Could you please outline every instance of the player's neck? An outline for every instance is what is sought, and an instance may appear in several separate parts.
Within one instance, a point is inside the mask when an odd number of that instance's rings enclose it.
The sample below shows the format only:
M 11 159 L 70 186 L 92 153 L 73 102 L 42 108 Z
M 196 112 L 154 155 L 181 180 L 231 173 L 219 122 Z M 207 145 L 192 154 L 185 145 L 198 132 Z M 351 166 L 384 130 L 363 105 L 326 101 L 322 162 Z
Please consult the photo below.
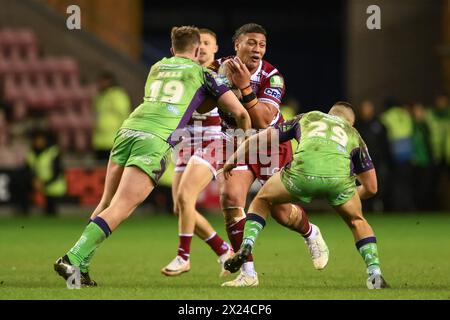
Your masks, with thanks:
M 247 66 L 248 70 L 249 68 L 250 75 L 254 75 L 256 73 L 259 68 L 259 63 L 256 67 L 251 69 Z
M 196 61 L 196 57 L 195 54 L 191 53 L 183 52 L 185 53 L 177 53 L 173 56 L 177 57 L 189 59 L 193 61 Z
M 205 62 L 204 62 L 200 64 L 204 67 L 207 67 L 211 65 L 214 61 L 214 59 L 210 60 L 209 60 Z

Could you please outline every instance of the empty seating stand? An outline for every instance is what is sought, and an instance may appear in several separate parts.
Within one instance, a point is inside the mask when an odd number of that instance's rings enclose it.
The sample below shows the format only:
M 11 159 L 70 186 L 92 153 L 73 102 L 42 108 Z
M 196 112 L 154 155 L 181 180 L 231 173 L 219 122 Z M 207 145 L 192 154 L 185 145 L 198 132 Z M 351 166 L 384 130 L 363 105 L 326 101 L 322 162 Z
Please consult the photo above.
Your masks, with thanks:
M 79 69 L 77 62 L 71 56 L 63 57 L 41 56 L 38 41 L 32 30 L 26 29 L 0 29 L 0 92 L 5 100 L 9 102 L 13 107 L 18 103 L 25 104 L 29 116 L 43 117 L 48 120 L 49 125 L 57 134 L 58 140 L 63 150 L 81 152 L 85 152 L 89 150 L 93 122 L 91 108 L 92 102 L 96 92 L 93 85 L 81 85 Z

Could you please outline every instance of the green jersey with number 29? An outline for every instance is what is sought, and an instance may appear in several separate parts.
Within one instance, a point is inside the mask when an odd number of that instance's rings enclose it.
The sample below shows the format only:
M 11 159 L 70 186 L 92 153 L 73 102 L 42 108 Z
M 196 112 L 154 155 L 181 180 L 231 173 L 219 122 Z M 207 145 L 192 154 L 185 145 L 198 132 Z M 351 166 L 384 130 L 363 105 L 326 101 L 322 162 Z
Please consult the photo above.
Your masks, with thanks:
M 366 146 L 356 129 L 347 122 L 339 117 L 317 111 L 313 111 L 298 116 L 291 120 L 283 123 L 278 126 L 278 130 L 280 135 L 280 142 L 294 138 L 299 141 L 290 170 L 298 172 L 305 175 L 325 177 L 348 177 L 372 169 L 373 165 Z

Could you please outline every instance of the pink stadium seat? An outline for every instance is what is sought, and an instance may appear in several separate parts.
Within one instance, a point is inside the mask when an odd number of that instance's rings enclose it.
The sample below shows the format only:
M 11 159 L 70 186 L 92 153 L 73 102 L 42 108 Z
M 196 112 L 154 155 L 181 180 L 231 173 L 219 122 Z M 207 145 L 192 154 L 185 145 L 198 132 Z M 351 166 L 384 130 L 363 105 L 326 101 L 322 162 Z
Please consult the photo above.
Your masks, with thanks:
M 10 47 L 15 45 L 15 31 L 11 29 L 5 29 L 1 30 L 1 43 L 2 47 Z
M 90 103 L 86 101 L 82 103 L 81 103 L 79 107 L 80 113 L 83 116 L 91 116 L 92 114 L 92 112 L 91 103 Z
M 72 131 L 70 127 L 70 120 L 64 108 L 63 108 L 50 112 L 48 116 L 49 124 L 50 128 L 56 132 L 57 134 L 58 145 L 65 151 L 69 151 L 71 142 Z
M 20 87 L 16 84 L 13 77 L 7 77 L 9 78 L 5 78 L 4 89 L 5 99 L 8 101 L 13 102 L 21 98 L 22 98 L 21 91 Z
M 44 109 L 51 109 L 55 107 L 57 102 L 55 93 L 52 89 L 45 85 L 43 86 L 37 86 L 35 87 L 37 91 L 39 94 L 37 102 L 39 106 L 39 108 Z
M 23 29 L 16 32 L 16 38 L 17 44 L 20 48 L 22 57 L 26 58 L 27 59 L 32 59 L 37 57 L 37 42 L 36 37 L 33 31 L 29 29 Z
M 81 113 L 79 117 L 79 122 L 78 120 L 79 126 L 79 128 L 86 131 L 91 132 L 93 127 L 93 117 L 91 113 Z
M 59 69 L 59 63 L 58 58 L 54 57 L 44 57 L 46 58 L 42 59 L 43 71 L 49 76 L 53 76 Z
M 61 71 L 66 74 L 74 74 L 78 75 L 79 69 L 78 70 L 78 65 L 75 59 L 68 57 L 64 57 L 59 60 L 59 66 L 58 66 L 60 70 Z
M 27 72 L 27 68 L 26 64 L 23 60 L 15 58 L 11 58 L 7 60 L 2 60 L 0 63 L 0 75 L 4 76 L 9 75 L 19 76 L 23 75 Z
M 53 86 L 60 88 L 66 88 L 72 85 L 78 84 L 78 76 L 75 70 L 71 65 L 71 61 L 66 61 L 66 59 L 61 59 L 50 57 L 45 59 L 45 70 L 46 74 L 49 78 Z
M 40 108 L 39 103 L 39 93 L 34 86 L 33 86 L 27 82 L 26 82 L 21 85 L 21 94 L 25 100 L 26 104 L 32 109 L 38 109 Z
M 67 115 L 69 123 L 69 127 L 72 129 L 76 130 L 79 128 L 80 128 L 81 123 L 79 114 L 74 109 L 70 109 Z
M 31 109 L 39 110 L 44 112 L 55 107 L 57 102 L 56 97 L 53 90 L 47 86 L 43 86 L 39 85 L 39 86 L 28 83 L 30 82 L 25 82 L 21 87 L 25 100 Z
M 4 29 L 0 31 L 0 55 L 5 59 L 12 58 L 25 59 L 29 59 L 36 58 L 38 54 L 37 40 L 33 31 L 29 29 L 14 30 L 10 29 Z
M 72 58 L 66 57 L 61 59 L 60 58 L 58 69 L 59 76 L 60 76 L 64 84 L 68 87 L 80 86 L 79 85 L 79 72 L 78 65 L 74 59 Z
M 60 112 L 53 111 L 55 112 L 49 112 L 48 119 L 49 125 L 51 129 L 57 132 L 61 131 L 64 127 L 64 123 L 63 114 Z
M 84 153 L 88 151 L 90 146 L 90 138 L 88 132 L 84 131 L 76 131 L 76 134 L 74 135 L 75 151 L 79 152 L 80 153 Z
M 10 67 L 8 61 L 7 61 L 1 57 L 0 58 L 0 77 L 1 77 L 6 74 L 7 74 L 10 69 Z
M 78 61 L 69 56 L 63 57 L 52 57 L 38 58 L 38 42 L 35 33 L 30 29 L 1 29 L 0 34 L 0 83 L 3 87 L 6 99 L 13 103 L 22 102 L 26 108 L 45 113 L 47 117 L 50 128 L 57 133 L 58 143 L 63 150 L 71 150 L 84 153 L 90 149 L 93 122 L 92 105 L 96 92 L 95 84 L 84 86 L 80 84 Z
M 7 38 L 4 37 L 4 33 L 3 30 L 0 30 L 0 60 L 8 59 L 9 54 L 8 49 L 9 51 L 9 47 L 7 43 Z
M 45 72 L 45 66 L 42 60 L 32 59 L 31 59 L 27 61 L 27 70 L 28 72 L 26 77 L 30 82 L 35 84 L 40 85 L 48 84 L 47 78 Z
M 85 92 L 83 86 L 82 88 L 79 84 L 75 84 L 77 85 L 70 87 L 71 98 L 77 105 L 81 105 L 84 100 L 89 99 L 89 97 L 85 95 Z

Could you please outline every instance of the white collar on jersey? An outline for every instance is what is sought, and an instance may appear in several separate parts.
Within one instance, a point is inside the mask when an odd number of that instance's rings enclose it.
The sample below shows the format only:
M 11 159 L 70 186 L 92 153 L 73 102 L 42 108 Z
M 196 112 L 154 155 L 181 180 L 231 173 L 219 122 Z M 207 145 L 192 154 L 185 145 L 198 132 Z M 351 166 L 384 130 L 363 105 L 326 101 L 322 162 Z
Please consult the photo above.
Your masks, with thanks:
M 251 81 L 257 82 L 259 79 L 259 77 L 258 76 L 262 68 L 263 61 L 261 58 L 260 63 L 257 69 L 251 76 Z

